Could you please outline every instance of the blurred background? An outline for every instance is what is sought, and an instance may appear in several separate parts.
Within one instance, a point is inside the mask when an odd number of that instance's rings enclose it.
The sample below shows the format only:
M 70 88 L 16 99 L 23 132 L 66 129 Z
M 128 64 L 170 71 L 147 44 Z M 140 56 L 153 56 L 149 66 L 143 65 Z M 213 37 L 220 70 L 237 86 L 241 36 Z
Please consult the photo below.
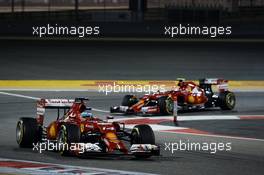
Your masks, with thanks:
M 129 9 L 129 5 L 133 3 L 138 3 L 137 0 L 0 0 L 0 5 L 1 7 L 0 12 L 10 12 L 15 11 L 13 12 L 30 11 L 46 11 L 71 10 L 76 8 L 76 3 L 79 9 Z M 245 7 L 249 8 L 262 7 L 264 6 L 264 0 L 145 0 L 147 7 L 152 8 L 180 7 L 190 8 L 194 7 L 215 8 L 219 8 L 226 9 L 230 11 L 237 10 L 237 8 Z
M 12 31 L 12 26 L 21 27 L 21 32 L 26 24 L 31 25 L 37 22 L 42 23 L 77 23 L 87 24 L 90 23 L 104 23 L 100 25 L 108 23 L 106 29 L 113 27 L 111 26 L 120 25 L 129 26 L 128 31 L 133 25 L 135 28 L 134 32 L 135 34 L 143 30 L 149 31 L 143 31 L 142 35 L 156 33 L 161 33 L 160 29 L 153 29 L 158 26 L 159 28 L 165 24 L 177 24 L 181 23 L 197 25 L 219 25 L 234 26 L 235 35 L 253 35 L 258 37 L 264 35 L 264 0 L 0 0 L 0 19 L 1 23 L 0 35 Z M 20 33 L 15 31 L 12 33 Z

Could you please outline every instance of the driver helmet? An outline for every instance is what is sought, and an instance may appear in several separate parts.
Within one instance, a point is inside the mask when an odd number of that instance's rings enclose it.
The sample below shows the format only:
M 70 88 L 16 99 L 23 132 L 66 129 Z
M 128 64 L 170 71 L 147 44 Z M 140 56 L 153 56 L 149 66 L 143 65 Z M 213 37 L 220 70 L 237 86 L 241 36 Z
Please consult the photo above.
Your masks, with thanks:
M 178 85 L 180 87 L 184 87 L 186 85 L 185 80 L 185 78 L 177 78 L 178 82 L 177 86 Z
M 178 85 L 180 87 L 184 87 L 186 85 L 184 81 L 183 80 L 179 80 Z
M 92 112 L 87 110 L 83 112 L 82 111 L 81 116 L 83 118 L 92 118 L 93 116 Z

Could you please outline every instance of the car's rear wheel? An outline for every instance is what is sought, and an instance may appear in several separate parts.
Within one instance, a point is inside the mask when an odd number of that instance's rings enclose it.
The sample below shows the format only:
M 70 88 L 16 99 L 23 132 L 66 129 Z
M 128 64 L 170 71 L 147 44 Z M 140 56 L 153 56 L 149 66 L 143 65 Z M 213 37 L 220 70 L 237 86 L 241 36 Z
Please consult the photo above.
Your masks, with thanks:
M 234 93 L 227 91 L 220 93 L 218 98 L 218 102 L 221 109 L 224 110 L 230 110 L 234 109 L 236 103 L 236 99 Z
M 21 119 L 17 122 L 16 133 L 16 140 L 19 146 L 22 147 L 33 147 L 33 143 L 38 143 L 36 142 L 40 141 L 40 128 L 37 123 L 37 121 L 35 118 L 31 118 L 23 117 L 24 118 L 19 118 Z
M 58 143 L 58 150 L 61 155 L 65 156 L 70 155 L 72 151 L 74 151 L 75 150 L 70 150 L 71 144 L 75 143 L 79 143 L 80 141 L 80 130 L 79 126 L 78 126 L 74 124 L 63 124 L 60 129 L 59 133 L 58 134 L 57 145 Z
M 133 95 L 125 95 L 123 98 L 121 105 L 123 106 L 127 106 L 130 107 L 137 103 L 138 101 L 138 99 Z
M 163 96 L 161 97 L 157 100 L 161 115 L 162 114 L 167 115 L 171 115 L 173 114 L 173 110 L 174 106 L 173 101 L 170 97 L 166 96 Z
M 155 143 L 155 136 L 153 131 L 151 127 L 148 125 L 142 124 L 144 125 L 137 125 L 132 129 L 131 136 L 131 145 L 136 144 L 150 144 L 154 145 Z M 140 158 L 147 158 L 151 157 L 151 154 L 142 154 L 138 153 L 140 154 L 135 154 L 135 157 Z

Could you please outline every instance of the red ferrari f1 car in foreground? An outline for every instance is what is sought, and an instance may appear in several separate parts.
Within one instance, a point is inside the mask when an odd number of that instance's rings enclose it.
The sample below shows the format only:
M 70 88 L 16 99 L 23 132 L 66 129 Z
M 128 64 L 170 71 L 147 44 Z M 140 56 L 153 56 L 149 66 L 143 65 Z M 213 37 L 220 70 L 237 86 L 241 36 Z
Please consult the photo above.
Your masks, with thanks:
M 37 150 L 45 148 L 47 150 L 59 151 L 63 155 L 77 155 L 81 156 L 88 155 L 98 155 L 100 154 L 105 155 L 109 154 L 126 155 L 133 155 L 139 158 L 147 158 L 154 155 L 159 155 L 160 151 L 159 147 L 155 145 L 155 137 L 152 128 L 148 125 L 136 125 L 131 132 L 126 131 L 123 123 L 105 121 L 93 116 L 91 112 L 91 108 L 86 107 L 85 101 L 89 99 L 83 98 L 76 98 L 75 100 L 61 99 L 42 99 L 37 102 L 37 118 L 20 118 L 17 124 L 16 135 L 17 142 L 20 147 L 33 147 Z M 44 125 L 44 116 L 46 109 L 57 109 L 58 111 L 57 119 L 52 122 L 46 127 Z M 63 111 L 63 115 L 60 117 L 60 111 Z M 127 145 L 131 145 L 128 150 Z
M 117 113 L 136 114 L 140 113 L 145 114 L 158 114 L 169 115 L 173 114 L 175 101 L 177 105 L 177 110 L 203 109 L 208 108 L 215 107 L 219 107 L 223 110 L 231 110 L 235 107 L 236 99 L 234 93 L 228 90 L 228 81 L 223 79 L 200 79 L 199 84 L 189 81 L 179 80 L 178 86 L 177 90 L 174 90 L 162 92 L 158 92 L 151 94 L 147 94 L 142 97 L 138 99 L 135 95 L 125 95 L 122 102 L 121 106 L 110 107 L 110 113 Z M 217 90 L 219 91 L 215 92 L 213 91 L 212 85 L 216 85 Z

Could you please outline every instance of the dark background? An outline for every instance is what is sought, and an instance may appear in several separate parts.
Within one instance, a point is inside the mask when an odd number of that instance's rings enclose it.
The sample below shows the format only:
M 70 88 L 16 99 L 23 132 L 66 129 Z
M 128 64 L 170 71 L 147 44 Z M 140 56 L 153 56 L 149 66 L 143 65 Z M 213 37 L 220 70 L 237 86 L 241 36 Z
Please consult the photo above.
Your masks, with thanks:
M 79 26 L 83 26 L 96 25 L 102 28 L 101 37 L 162 37 L 164 32 L 164 25 L 170 25 L 189 24 L 195 26 L 232 26 L 233 32 L 231 37 L 236 38 L 263 38 L 264 34 L 264 3 L 259 0 L 233 0 L 222 3 L 218 0 L 206 1 L 182 1 L 170 0 L 166 1 L 162 0 L 110 0 L 96 1 L 88 0 L 84 1 L 78 0 L 73 1 L 67 0 L 57 0 L 53 1 L 49 0 L 40 0 L 36 1 L 26 0 L 0 0 L 0 35 L 5 36 L 32 36 L 32 26 L 37 26 L 48 25 L 46 23 L 70 26 L 74 25 Z

